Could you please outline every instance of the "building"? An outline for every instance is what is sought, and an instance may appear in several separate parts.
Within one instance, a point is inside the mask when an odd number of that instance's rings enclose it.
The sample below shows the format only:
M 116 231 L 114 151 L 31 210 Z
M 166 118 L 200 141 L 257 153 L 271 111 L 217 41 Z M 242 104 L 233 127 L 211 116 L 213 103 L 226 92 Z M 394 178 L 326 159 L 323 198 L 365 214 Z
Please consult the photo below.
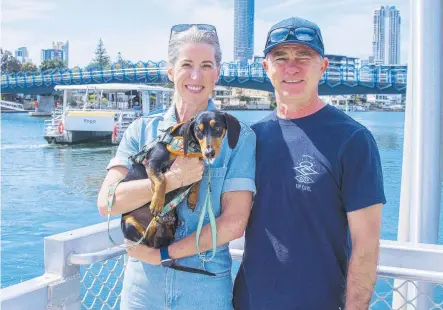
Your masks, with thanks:
M 381 8 L 374 11 L 373 18 L 373 34 L 372 51 L 373 63 L 378 64 L 400 64 L 400 31 L 401 19 L 399 11 L 395 6 L 381 6 Z
M 386 33 L 385 28 L 386 25 L 385 20 L 385 10 L 383 6 L 379 10 L 375 10 L 373 16 L 373 40 L 372 45 L 373 61 L 375 62 L 381 60 L 384 64 L 385 54 L 385 37 Z
M 259 56 L 255 55 L 252 60 L 253 63 L 257 63 L 262 64 L 263 59 L 264 61 L 264 56 Z
M 213 91 L 212 93 L 212 97 L 214 100 L 215 105 L 220 109 L 221 107 L 225 105 L 229 105 L 229 102 L 236 97 L 232 95 L 232 92 L 230 88 L 222 86 L 216 86 Z
M 273 98 L 273 94 L 266 91 L 248 89 L 236 88 L 220 86 L 216 86 L 212 94 L 212 97 L 216 106 L 221 109 L 253 109 L 266 110 L 270 109 L 271 101 Z
M 19 47 L 15 52 L 15 56 L 18 61 L 22 64 L 27 62 L 31 62 L 28 51 L 26 47 Z
M 399 11 L 393 6 L 389 8 L 389 24 L 388 47 L 388 64 L 400 64 L 400 33 L 401 19 Z
M 371 61 L 371 57 L 368 59 L 361 59 L 360 63 L 360 67 L 362 67 L 366 66 L 370 64 L 372 64 Z
M 340 55 L 326 54 L 325 57 L 327 57 L 329 61 L 328 74 L 328 79 L 334 79 L 341 80 L 341 72 L 343 69 L 343 80 L 356 80 L 357 76 L 357 72 L 359 68 L 360 59 L 355 57 L 351 57 Z
M 373 81 L 375 73 L 379 82 L 391 83 L 395 80 L 390 80 L 395 78 L 397 83 L 406 84 L 406 73 L 408 69 L 406 65 L 383 65 L 383 69 L 378 66 L 381 64 L 365 64 L 363 69 L 360 72 L 360 80 L 365 81 Z M 388 69 L 397 73 L 394 75 L 391 71 L 391 77 L 388 73 Z
M 368 94 L 367 97 L 367 102 L 372 105 L 383 109 L 384 110 L 404 110 L 405 106 L 405 102 L 406 100 L 405 95 L 399 94 Z
M 63 51 L 63 62 L 65 63 L 66 67 L 69 67 L 69 41 L 66 41 L 66 43 L 60 42 L 53 42 L 53 46 L 52 48 L 56 50 L 60 50 Z
M 254 0 L 235 0 L 234 9 L 234 61 L 246 62 L 253 58 L 254 46 Z
M 63 62 L 64 62 L 64 54 L 62 50 L 56 49 L 42 49 L 41 52 L 41 61 L 42 63 L 47 60 L 52 60 L 57 59 Z

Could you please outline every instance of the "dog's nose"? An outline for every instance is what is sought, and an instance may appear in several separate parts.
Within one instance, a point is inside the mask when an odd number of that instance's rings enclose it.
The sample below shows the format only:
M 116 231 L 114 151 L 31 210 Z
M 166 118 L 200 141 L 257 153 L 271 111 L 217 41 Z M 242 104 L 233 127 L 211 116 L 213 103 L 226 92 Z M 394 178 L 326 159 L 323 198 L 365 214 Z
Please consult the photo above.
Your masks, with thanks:
M 213 158 L 215 155 L 215 151 L 212 149 L 206 149 L 205 154 L 204 154 L 206 158 Z

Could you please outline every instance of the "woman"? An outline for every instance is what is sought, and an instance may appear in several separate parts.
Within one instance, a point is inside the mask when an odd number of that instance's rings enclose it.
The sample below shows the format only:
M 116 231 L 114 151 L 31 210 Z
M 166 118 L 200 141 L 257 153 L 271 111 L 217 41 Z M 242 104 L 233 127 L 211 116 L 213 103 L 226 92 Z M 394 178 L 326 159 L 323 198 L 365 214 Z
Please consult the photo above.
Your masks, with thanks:
M 128 250 L 129 259 L 125 272 L 121 302 L 121 309 L 128 309 L 232 309 L 232 296 L 231 259 L 228 246 L 228 242 L 242 236 L 248 219 L 252 202 L 252 196 L 255 191 L 255 133 L 242 123 L 238 145 L 231 151 L 225 140 L 218 157 L 211 166 L 211 181 L 212 187 L 211 198 L 217 225 L 217 250 L 213 260 L 206 262 L 197 255 L 195 236 L 198 221 L 207 192 L 208 171 L 201 160 L 194 158 L 178 158 L 166 174 L 167 191 L 201 180 L 198 203 L 194 212 L 188 210 L 186 198 L 177 208 L 179 220 L 174 243 L 167 248 L 167 254 L 179 264 L 188 267 L 202 269 L 217 275 L 211 276 L 174 270 L 160 265 L 160 250 L 140 245 Z M 185 122 L 203 110 L 212 110 L 216 108 L 210 96 L 220 75 L 221 61 L 221 52 L 215 28 L 209 25 L 179 25 L 172 27 L 168 51 L 169 64 L 168 77 L 174 84 L 174 97 L 171 106 L 163 117 L 149 118 L 142 118 L 134 122 L 127 130 L 116 154 L 108 166 L 109 170 L 99 194 L 98 205 L 101 215 L 107 214 L 107 193 L 109 186 L 124 178 L 130 166 L 128 157 L 140 151 L 142 147 L 156 137 L 159 129 L 165 129 L 178 122 Z M 151 185 L 148 179 L 121 183 L 117 188 L 113 208 L 114 214 L 121 214 L 139 207 L 151 200 Z M 205 258 L 212 257 L 212 236 L 208 218 L 206 216 L 200 237 L 199 248 Z

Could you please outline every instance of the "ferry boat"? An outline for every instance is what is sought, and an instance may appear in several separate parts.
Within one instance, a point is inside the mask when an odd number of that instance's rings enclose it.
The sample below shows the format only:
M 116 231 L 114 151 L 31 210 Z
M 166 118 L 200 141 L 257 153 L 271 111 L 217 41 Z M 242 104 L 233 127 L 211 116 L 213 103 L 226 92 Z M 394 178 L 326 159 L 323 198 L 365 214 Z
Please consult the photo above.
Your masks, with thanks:
M 119 143 L 127 127 L 137 118 L 162 112 L 169 106 L 172 90 L 168 88 L 141 84 L 108 83 L 110 84 L 78 85 L 57 85 L 54 90 L 63 92 L 63 105 L 55 109 L 50 120 L 45 120 L 44 131 L 44 139 L 49 143 L 67 144 L 97 140 L 110 140 L 114 145 Z

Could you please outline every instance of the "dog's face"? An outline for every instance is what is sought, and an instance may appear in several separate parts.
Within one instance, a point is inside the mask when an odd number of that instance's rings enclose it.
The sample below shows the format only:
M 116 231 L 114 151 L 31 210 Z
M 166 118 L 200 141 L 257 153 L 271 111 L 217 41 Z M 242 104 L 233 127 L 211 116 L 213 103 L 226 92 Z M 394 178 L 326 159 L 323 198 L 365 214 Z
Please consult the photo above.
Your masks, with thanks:
M 215 110 L 213 111 L 205 111 L 198 114 L 192 124 L 191 129 L 199 143 L 201 148 L 202 154 L 207 161 L 212 164 L 217 156 L 220 154 L 223 139 L 227 133 L 229 145 L 233 150 L 237 144 L 240 132 L 240 125 L 237 119 L 226 113 Z

